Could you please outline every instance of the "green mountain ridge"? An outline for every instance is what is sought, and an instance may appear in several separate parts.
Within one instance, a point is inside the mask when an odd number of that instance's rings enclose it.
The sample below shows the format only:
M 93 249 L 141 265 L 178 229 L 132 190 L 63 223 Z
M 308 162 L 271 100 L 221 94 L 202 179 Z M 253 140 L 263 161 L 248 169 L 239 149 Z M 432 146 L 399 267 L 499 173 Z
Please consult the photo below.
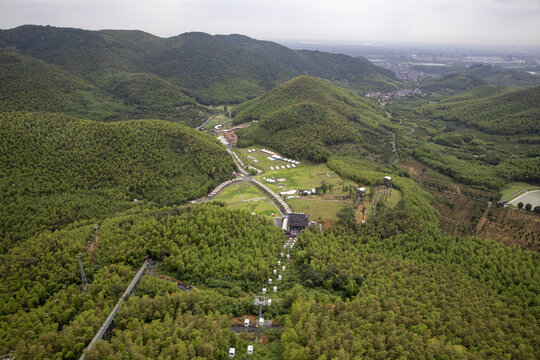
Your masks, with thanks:
M 471 97 L 471 100 L 454 101 L 450 99 L 446 102 L 437 105 L 433 104 L 424 106 L 420 110 L 426 115 L 435 118 L 440 118 L 446 121 L 456 121 L 467 126 L 474 126 L 487 133 L 500 134 L 534 134 L 540 132 L 540 86 L 537 87 L 509 92 L 503 91 L 498 95 L 478 98 L 478 93 L 461 94 L 459 99 Z
M 325 161 L 331 154 L 330 147 L 350 143 L 367 145 L 371 139 L 381 135 L 379 125 L 389 125 L 389 121 L 380 106 L 369 100 L 334 85 L 328 81 L 307 76 L 299 76 L 265 93 L 259 97 L 235 107 L 234 123 L 240 123 L 252 120 L 258 120 L 258 122 L 239 132 L 239 146 L 248 146 L 257 143 L 271 147 L 288 156 L 312 160 L 316 162 Z
M 464 73 L 482 78 L 483 79 L 490 84 L 507 86 L 524 87 L 536 86 L 540 85 L 540 77 L 530 74 L 525 71 L 517 69 L 508 69 L 486 64 L 475 64 L 463 70 Z
M 0 117 L 0 134 L 3 140 L 0 150 L 0 166 L 3 170 L 0 176 L 1 232 L 3 251 L 12 243 L 37 231 L 57 229 L 78 220 L 104 217 L 134 206 L 133 199 L 141 199 L 146 203 L 152 202 L 158 205 L 178 204 L 203 196 L 219 183 L 229 177 L 235 168 L 230 156 L 216 140 L 205 134 L 178 124 L 157 120 L 142 120 L 106 123 L 78 119 L 63 115 L 39 113 L 2 113 Z
M 421 88 L 426 91 L 434 92 L 453 93 L 466 91 L 479 86 L 487 84 L 481 77 L 465 74 L 459 74 L 453 73 L 451 74 L 445 75 L 439 78 L 429 79 L 422 84 Z
M 374 65 L 365 59 L 307 50 L 295 51 L 273 42 L 256 40 L 240 35 L 219 35 L 213 36 L 203 33 L 187 33 L 165 39 L 142 32 L 113 30 L 91 31 L 77 29 L 27 25 L 13 29 L 0 31 L 0 47 L 25 54 L 58 66 L 102 88 L 108 86 L 104 82 L 110 75 L 118 72 L 137 73 L 152 73 L 182 88 L 189 89 L 198 101 L 206 104 L 225 103 L 237 103 L 256 96 L 291 78 L 306 73 L 325 78 L 345 85 L 359 92 L 370 90 L 394 90 L 401 84 L 390 72 Z
M 85 117 L 98 120 L 107 120 L 116 117 L 117 113 L 127 111 L 127 107 L 112 96 L 107 94 L 93 85 L 59 68 L 28 56 L 2 51 L 0 55 L 0 112 L 13 111 L 32 111 L 61 112 Z

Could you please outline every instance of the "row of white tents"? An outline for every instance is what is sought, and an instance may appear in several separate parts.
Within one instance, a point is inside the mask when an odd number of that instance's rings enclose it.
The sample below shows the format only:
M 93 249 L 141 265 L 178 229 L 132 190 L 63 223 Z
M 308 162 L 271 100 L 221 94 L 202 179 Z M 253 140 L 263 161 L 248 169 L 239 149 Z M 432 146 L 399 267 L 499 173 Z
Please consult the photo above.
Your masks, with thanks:
M 272 158 L 274 160 L 279 160 L 291 163 L 291 164 L 298 165 L 301 163 L 298 161 L 283 157 L 274 152 L 264 149 L 263 149 L 260 151 L 271 156 L 268 158 Z M 252 149 L 252 151 L 255 151 L 255 149 Z
M 282 169 L 293 168 L 297 166 L 294 164 L 290 165 L 280 165 L 282 166 L 277 165 L 274 167 L 275 166 L 270 166 L 270 170 L 277 170 Z

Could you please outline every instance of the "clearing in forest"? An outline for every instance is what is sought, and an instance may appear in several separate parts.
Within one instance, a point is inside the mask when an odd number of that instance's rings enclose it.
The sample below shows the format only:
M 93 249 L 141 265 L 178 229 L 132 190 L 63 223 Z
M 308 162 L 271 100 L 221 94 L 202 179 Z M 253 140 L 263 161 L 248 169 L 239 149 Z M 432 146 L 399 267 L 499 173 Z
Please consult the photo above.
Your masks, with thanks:
M 224 189 L 215 199 L 217 201 L 221 201 L 227 204 L 227 207 L 231 209 L 239 209 L 246 210 L 252 213 L 263 216 L 268 216 L 279 215 L 280 213 L 273 204 L 256 186 L 249 183 L 243 182 L 241 183 L 234 184 Z

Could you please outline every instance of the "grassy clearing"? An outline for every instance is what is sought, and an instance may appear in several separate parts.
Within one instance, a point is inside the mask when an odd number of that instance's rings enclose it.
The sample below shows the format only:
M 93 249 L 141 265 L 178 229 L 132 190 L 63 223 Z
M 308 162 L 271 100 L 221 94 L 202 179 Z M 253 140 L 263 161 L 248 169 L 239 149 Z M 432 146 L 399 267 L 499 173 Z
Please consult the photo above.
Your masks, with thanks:
M 257 189 L 254 185 L 247 183 L 238 183 L 230 186 L 223 190 L 215 199 L 217 201 L 222 201 L 226 203 L 228 208 L 245 210 L 263 216 L 267 216 L 271 217 L 274 214 L 279 215 L 279 213 L 275 207 L 264 194 Z
M 540 206 L 540 188 L 539 190 L 522 193 L 515 198 L 509 203 L 516 206 L 520 201 L 524 204 L 531 204 L 533 208 L 537 206 Z
M 540 187 L 532 185 L 527 183 L 521 182 L 512 182 L 508 184 L 507 184 L 503 190 L 501 192 L 502 198 L 504 198 L 511 195 L 517 191 L 522 190 L 520 189 L 533 190 L 540 190 Z M 517 197 L 521 194 L 516 194 Z M 511 200 L 513 199 L 508 199 Z
M 273 191 L 280 191 L 294 189 L 311 189 L 322 185 L 323 181 L 329 185 L 333 185 L 340 188 L 344 180 L 338 175 L 333 173 L 325 164 L 309 165 L 302 165 L 302 164 L 296 168 L 267 171 L 263 174 L 258 176 L 259 181 L 265 182 Z M 266 183 L 264 179 L 262 178 L 273 178 L 278 179 L 283 178 L 287 179 L 281 184 L 285 184 L 285 187 L 281 187 L 276 184 Z M 351 184 L 355 184 L 350 181 L 345 181 Z
M 217 125 L 222 124 L 224 124 L 228 122 L 231 122 L 231 118 L 221 114 L 217 114 L 219 115 L 214 116 L 214 118 L 206 124 L 205 129 L 211 129 Z
M 262 147 L 258 146 L 254 146 L 249 148 L 236 149 L 237 153 L 241 154 L 246 160 L 246 165 L 251 165 L 260 169 L 266 172 L 271 171 L 270 167 L 280 166 L 282 165 L 287 166 L 288 162 L 278 160 L 272 161 L 268 159 L 269 155 L 261 152 Z M 300 168 L 306 165 L 303 162 L 295 168 Z M 249 153 L 248 150 L 252 150 L 250 149 L 254 149 L 257 151 Z M 250 156 L 258 162 L 256 162 L 248 158 Z M 291 169 L 285 169 L 282 171 L 286 171 Z
M 383 196 L 384 192 L 382 188 L 377 188 L 376 190 L 378 194 L 377 197 L 377 202 L 383 201 L 388 208 L 394 208 L 397 204 L 402 198 L 402 195 L 400 191 L 394 188 L 392 190 L 391 196 L 387 197 Z M 363 220 L 368 220 L 371 215 L 371 198 L 369 192 L 368 192 L 366 200 L 359 204 L 356 213 L 357 219 L 361 220 L 362 216 L 362 208 L 366 207 L 365 208 L 365 219 Z
M 293 211 L 309 214 L 310 219 L 315 221 L 328 220 L 334 221 L 337 220 L 337 213 L 346 206 L 352 203 L 349 201 L 329 200 L 315 199 L 295 198 L 288 201 Z

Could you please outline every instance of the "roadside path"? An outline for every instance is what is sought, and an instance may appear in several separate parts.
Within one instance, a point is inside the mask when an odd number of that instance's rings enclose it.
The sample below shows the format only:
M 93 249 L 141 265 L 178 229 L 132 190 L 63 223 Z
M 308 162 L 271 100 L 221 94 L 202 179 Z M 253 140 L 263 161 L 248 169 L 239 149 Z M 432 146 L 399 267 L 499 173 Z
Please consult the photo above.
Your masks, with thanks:
M 196 128 L 197 130 L 201 130 L 205 128 L 204 127 L 218 114 L 214 114 L 209 117 L 209 118 Z

